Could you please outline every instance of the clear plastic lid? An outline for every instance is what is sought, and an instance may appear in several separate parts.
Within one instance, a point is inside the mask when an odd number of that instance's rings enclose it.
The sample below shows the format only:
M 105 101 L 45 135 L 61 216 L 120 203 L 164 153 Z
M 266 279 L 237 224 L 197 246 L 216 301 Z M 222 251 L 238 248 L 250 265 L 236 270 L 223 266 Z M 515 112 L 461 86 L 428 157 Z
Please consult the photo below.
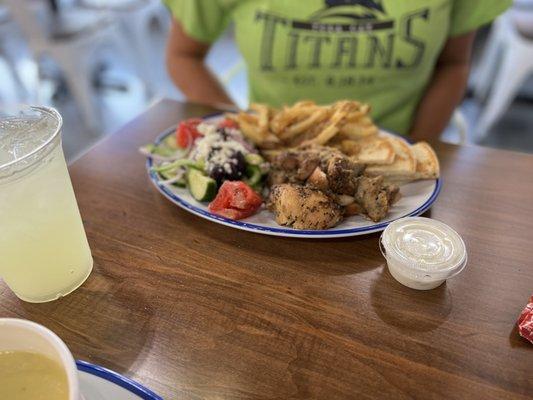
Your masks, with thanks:
M 422 217 L 410 217 L 397 220 L 390 224 L 384 231 L 381 238 L 382 250 L 388 261 L 392 261 L 406 273 L 412 275 L 429 277 L 437 279 L 446 279 L 460 272 L 466 264 L 467 254 L 464 242 L 459 234 L 449 226 L 439 221 Z
M 61 117 L 57 111 L 51 108 L 21 105 L 0 107 L 0 178 L 11 175 L 34 164 L 45 156 L 52 149 L 54 144 L 59 142 L 59 134 L 62 123 Z

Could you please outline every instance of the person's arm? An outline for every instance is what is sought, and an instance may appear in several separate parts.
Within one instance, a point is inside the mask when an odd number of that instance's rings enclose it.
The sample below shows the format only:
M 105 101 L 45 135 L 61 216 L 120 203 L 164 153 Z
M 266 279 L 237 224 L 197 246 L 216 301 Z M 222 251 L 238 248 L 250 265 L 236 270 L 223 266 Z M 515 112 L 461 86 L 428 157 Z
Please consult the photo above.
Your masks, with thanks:
M 409 135 L 415 140 L 426 140 L 437 139 L 449 123 L 455 109 L 460 103 L 463 97 L 467 83 L 470 67 L 472 47 L 475 36 L 475 31 L 467 34 L 448 39 L 440 55 L 431 81 L 417 109 L 411 130 Z
M 200 42 L 187 35 L 182 28 L 179 22 L 173 19 L 172 25 L 167 43 L 166 56 L 167 69 L 171 78 L 176 85 L 190 101 L 208 104 L 233 104 L 233 102 L 223 88 L 215 76 L 209 71 L 204 62 L 207 53 L 209 49 L 209 45 Z

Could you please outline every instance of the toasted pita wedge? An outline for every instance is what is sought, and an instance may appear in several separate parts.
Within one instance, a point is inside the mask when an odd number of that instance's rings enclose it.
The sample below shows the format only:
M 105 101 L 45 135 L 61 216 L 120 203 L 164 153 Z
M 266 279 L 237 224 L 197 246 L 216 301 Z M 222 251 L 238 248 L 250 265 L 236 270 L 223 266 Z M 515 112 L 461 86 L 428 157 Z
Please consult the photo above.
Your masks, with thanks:
M 406 142 L 398 138 L 388 137 L 383 139 L 388 141 L 394 149 L 395 157 L 393 163 L 382 165 L 371 165 L 364 171 L 371 176 L 381 175 L 385 177 L 393 177 L 396 179 L 415 179 L 416 167 L 416 160 L 410 147 Z
M 416 174 L 416 179 L 435 179 L 439 177 L 440 171 L 439 162 L 437 157 L 434 151 L 430 145 L 425 142 L 420 142 L 410 147 L 417 161 Z
M 393 163 L 395 159 L 395 152 L 391 143 L 386 139 L 373 136 L 355 142 L 359 147 L 359 151 L 354 155 L 354 159 L 359 162 L 372 165 L 389 165 Z

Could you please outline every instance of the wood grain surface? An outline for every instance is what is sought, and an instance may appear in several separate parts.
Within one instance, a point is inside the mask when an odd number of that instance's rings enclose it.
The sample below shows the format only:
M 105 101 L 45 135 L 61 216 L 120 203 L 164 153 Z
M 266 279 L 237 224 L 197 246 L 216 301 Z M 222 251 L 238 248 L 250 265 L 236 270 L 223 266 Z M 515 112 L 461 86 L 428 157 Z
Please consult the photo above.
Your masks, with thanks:
M 515 326 L 516 318 L 533 291 L 533 156 L 481 148 L 436 144 L 441 162 L 444 188 L 430 215 L 451 225 L 465 238 L 470 258 L 466 271 L 435 290 L 420 293 L 402 286 L 389 275 L 378 249 L 378 235 L 330 240 L 307 240 L 270 237 L 240 231 L 205 221 L 176 207 L 160 195 L 150 183 L 138 147 L 181 119 L 213 112 L 212 108 L 163 100 L 93 149 L 70 167 L 72 179 L 95 262 L 94 272 L 82 287 L 66 298 L 47 304 L 22 303 L 0 281 L 0 316 L 27 318 L 49 327 L 64 339 L 76 358 L 106 366 L 141 382 L 168 399 L 524 399 L 533 397 L 533 346 L 518 336 Z

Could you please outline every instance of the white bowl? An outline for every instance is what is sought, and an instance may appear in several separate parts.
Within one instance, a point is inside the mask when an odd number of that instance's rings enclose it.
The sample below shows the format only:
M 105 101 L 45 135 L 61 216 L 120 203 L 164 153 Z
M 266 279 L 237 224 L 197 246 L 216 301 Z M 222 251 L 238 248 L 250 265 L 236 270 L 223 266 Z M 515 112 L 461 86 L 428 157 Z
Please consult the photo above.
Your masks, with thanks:
M 0 318 L 0 351 L 10 351 L 15 350 L 32 352 L 41 354 L 59 363 L 66 373 L 68 386 L 69 400 L 84 400 L 80 394 L 77 370 L 74 358 L 65 344 L 56 334 L 41 325 L 27 320 L 6 318 Z

